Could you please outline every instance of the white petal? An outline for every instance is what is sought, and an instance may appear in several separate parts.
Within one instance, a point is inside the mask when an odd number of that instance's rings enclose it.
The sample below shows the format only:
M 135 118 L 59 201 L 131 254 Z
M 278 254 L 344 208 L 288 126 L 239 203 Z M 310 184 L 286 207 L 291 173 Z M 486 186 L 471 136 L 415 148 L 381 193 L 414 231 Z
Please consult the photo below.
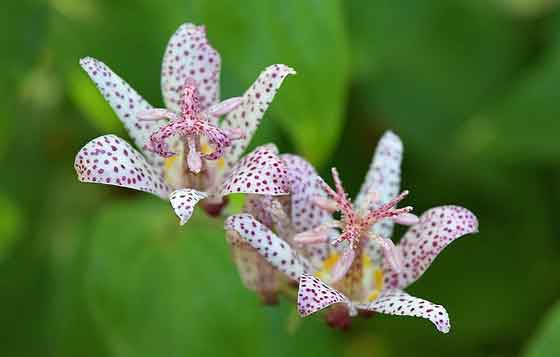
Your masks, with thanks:
M 195 206 L 200 200 L 204 199 L 209 196 L 204 192 L 203 192 L 188 188 L 176 190 L 172 193 L 169 198 L 172 206 L 177 216 L 180 220 L 180 225 L 184 225 L 188 221 L 192 215 Z
M 105 135 L 92 140 L 83 147 L 77 154 L 74 165 L 80 181 L 85 182 L 107 184 L 131 188 L 155 194 L 163 198 L 167 198 L 169 193 L 169 188 L 164 181 L 161 171 L 149 164 L 143 156 L 129 144 L 124 140 L 114 135 Z
M 145 144 L 147 144 L 150 135 L 167 122 L 165 120 L 157 121 L 143 121 L 138 119 L 138 114 L 152 109 L 152 106 L 122 79 L 103 63 L 93 58 L 87 57 L 80 60 L 80 64 L 93 81 L 101 93 L 110 105 L 124 125 L 130 136 L 136 145 L 143 153 L 147 160 L 153 165 L 159 167 L 163 165 L 163 158 L 153 153 L 143 150 Z
M 278 287 L 278 278 L 276 270 L 247 242 L 235 231 L 230 230 L 226 230 L 226 239 L 230 246 L 234 262 L 240 275 L 242 281 L 246 288 L 259 293 L 265 300 L 273 298 L 276 295 Z
M 271 145 L 265 145 L 258 148 L 246 156 L 233 167 L 226 176 L 219 189 L 219 193 L 223 196 L 233 193 L 243 193 L 278 196 L 276 195 L 288 195 L 287 173 L 283 163 Z
M 450 329 L 450 324 L 447 312 L 443 306 L 434 304 L 428 301 L 409 295 L 403 291 L 396 289 L 390 289 L 382 292 L 377 299 L 370 303 L 366 304 L 359 304 L 355 306 L 359 309 L 373 311 L 386 314 L 402 316 L 411 316 L 424 318 L 430 320 L 440 332 L 447 333 Z
M 261 256 L 273 266 L 292 280 L 297 280 L 301 274 L 311 271 L 309 263 L 302 257 L 283 240 L 276 235 L 265 226 L 256 220 L 250 214 L 240 214 L 238 215 L 230 216 L 225 223 L 226 230 L 231 230 L 236 232 L 255 249 L 259 252 Z
M 419 278 L 427 269 L 442 250 L 456 239 L 467 234 L 478 232 L 478 221 L 474 214 L 467 209 L 457 206 L 441 206 L 426 211 L 420 218 L 419 223 L 411 227 L 400 241 L 397 247 L 403 260 L 403 270 L 399 273 L 395 272 L 384 260 L 385 279 L 386 285 L 396 288 L 405 288 Z
M 187 77 L 196 80 L 201 102 L 201 109 L 204 110 L 219 100 L 219 81 L 221 61 L 219 54 L 208 42 L 204 26 L 197 26 L 187 23 L 180 26 L 170 39 L 163 58 L 161 79 L 162 92 L 166 107 L 175 112 L 181 111 L 179 105 L 182 88 Z
M 349 299 L 341 293 L 324 283 L 319 279 L 311 275 L 302 274 L 299 281 L 298 300 L 298 312 L 303 317 L 307 316 L 323 309 L 333 304 L 340 303 L 344 303 L 351 307 Z
M 389 131 L 385 133 L 379 142 L 376 149 L 365 180 L 355 201 L 355 207 L 363 211 L 378 207 L 388 202 L 399 194 L 401 177 L 401 164 L 403 152 L 403 145 L 398 136 Z M 372 232 L 386 238 L 391 238 L 393 227 L 393 221 L 386 220 L 376 224 Z M 374 192 L 375 198 L 371 199 Z
M 226 116 L 222 123 L 222 129 L 242 129 L 245 135 L 245 139 L 236 140 L 226 152 L 224 158 L 228 167 L 232 167 L 242 154 L 250 141 L 264 114 L 268 108 L 285 77 L 296 72 L 291 68 L 281 64 L 277 64 L 268 67 L 263 71 L 249 89 L 245 93 L 242 98 L 242 103 L 234 110 L 228 114 Z

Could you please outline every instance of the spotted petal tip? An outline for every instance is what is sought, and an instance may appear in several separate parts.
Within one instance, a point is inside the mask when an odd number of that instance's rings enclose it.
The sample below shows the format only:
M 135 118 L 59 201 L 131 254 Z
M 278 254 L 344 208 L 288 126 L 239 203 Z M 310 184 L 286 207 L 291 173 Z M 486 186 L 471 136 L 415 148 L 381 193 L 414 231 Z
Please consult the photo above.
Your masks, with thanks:
M 240 105 L 232 111 L 226 115 L 222 123 L 222 129 L 232 129 L 239 128 L 243 130 L 245 134 L 245 138 L 237 141 L 227 150 L 225 157 L 226 163 L 231 167 L 242 154 L 249 143 L 261 120 L 268 108 L 278 90 L 287 76 L 295 74 L 293 69 L 285 65 L 279 64 L 275 64 L 262 71 L 256 80 L 244 94 Z
M 344 303 L 350 306 L 351 304 L 349 300 L 342 294 L 321 281 L 321 280 L 311 275 L 306 274 L 302 274 L 299 280 L 298 302 L 298 312 L 304 318 L 333 304 L 340 303 Z
M 291 280 L 296 280 L 304 273 L 311 270 L 310 264 L 293 249 L 290 245 L 248 214 L 241 214 L 228 217 L 224 225 L 226 230 L 235 231 L 263 257 L 269 263 L 279 271 L 283 273 Z
M 289 193 L 287 173 L 283 163 L 274 151 L 267 145 L 258 148 L 246 156 L 239 162 L 232 169 L 224 179 L 219 190 L 220 195 L 224 196 L 233 193 L 242 193 L 268 195 L 285 195 Z
M 405 288 L 419 278 L 428 268 L 442 250 L 459 237 L 478 232 L 478 221 L 475 215 L 464 207 L 449 205 L 432 208 L 422 214 L 417 224 L 411 227 L 400 241 L 397 247 L 401 254 L 403 261 L 403 270 L 398 274 L 384 262 L 385 275 L 387 284 L 396 288 Z
M 163 57 L 161 83 L 163 96 L 167 107 L 175 112 L 179 111 L 181 95 L 181 90 L 186 80 L 190 78 L 196 81 L 201 101 L 201 108 L 204 110 L 219 100 L 219 80 L 221 61 L 219 53 L 212 47 L 207 39 L 204 26 L 197 26 L 189 22 L 180 26 L 172 36 L 169 41 Z
M 380 296 L 372 302 L 367 304 L 360 304 L 356 306 L 359 309 L 373 311 L 391 315 L 420 317 L 427 319 L 433 323 L 440 332 L 447 333 L 450 331 L 450 323 L 448 314 L 444 307 L 410 295 L 398 289 L 390 289 L 382 292 Z
M 188 221 L 192 215 L 194 210 L 194 206 L 201 200 L 209 196 L 204 192 L 199 191 L 192 189 L 187 188 L 174 191 L 169 198 L 172 206 L 177 216 L 180 220 L 180 225 L 184 225 Z
M 85 182 L 105 184 L 113 185 L 130 188 L 151 193 L 164 198 L 168 198 L 169 188 L 163 180 L 163 176 L 159 170 L 148 163 L 142 155 L 124 140 L 114 135 L 105 135 L 92 140 L 81 149 L 76 156 L 74 166 L 80 181 Z

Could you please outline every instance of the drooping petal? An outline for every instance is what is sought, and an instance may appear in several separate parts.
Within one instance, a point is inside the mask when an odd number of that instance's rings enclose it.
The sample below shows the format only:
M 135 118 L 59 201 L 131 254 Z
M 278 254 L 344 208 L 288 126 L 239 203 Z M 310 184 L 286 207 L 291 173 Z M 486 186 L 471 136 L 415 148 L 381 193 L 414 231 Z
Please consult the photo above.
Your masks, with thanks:
M 83 147 L 76 156 L 74 165 L 80 181 L 113 185 L 125 187 L 152 193 L 166 199 L 169 193 L 169 188 L 164 181 L 161 171 L 149 164 L 143 156 L 129 144 L 124 140 L 114 135 L 105 135 L 92 140 Z
M 298 305 L 298 312 L 303 317 L 307 316 L 323 309 L 333 304 L 340 303 L 344 303 L 351 307 L 349 299 L 339 292 L 321 281 L 321 280 L 311 275 L 304 274 L 299 278 Z
M 245 193 L 277 196 L 278 195 L 284 195 L 289 193 L 287 178 L 287 173 L 283 163 L 278 156 L 275 147 L 271 145 L 263 145 L 247 155 L 232 168 L 227 175 L 221 185 L 218 192 L 223 196 L 232 193 Z
M 276 235 L 265 226 L 256 220 L 250 214 L 240 214 L 238 215 L 230 216 L 225 223 L 226 230 L 231 230 L 236 232 L 254 248 L 258 251 L 261 256 L 273 266 L 292 280 L 297 280 L 301 274 L 312 270 L 308 262 L 302 257 L 284 241 Z
M 403 152 L 403 145 L 399 137 L 392 132 L 388 131 L 383 135 L 378 144 L 364 182 L 355 201 L 355 205 L 356 209 L 364 211 L 377 208 L 386 203 L 397 196 L 400 190 L 401 170 L 401 164 Z M 374 225 L 373 232 L 386 238 L 391 238 L 393 227 L 393 222 L 389 220 L 383 220 Z
M 195 205 L 201 200 L 209 196 L 204 192 L 203 192 L 188 188 L 184 188 L 175 191 L 169 196 L 170 202 L 177 216 L 180 220 L 180 225 L 184 225 L 188 221 L 192 215 Z
M 293 69 L 287 66 L 281 64 L 277 64 L 268 67 L 263 71 L 249 89 L 245 93 L 242 98 L 242 103 L 234 110 L 228 114 L 226 116 L 222 123 L 222 129 L 242 129 L 245 135 L 244 139 L 237 140 L 226 152 L 224 157 L 227 166 L 231 168 L 240 157 L 250 141 L 263 116 L 283 81 L 286 76 L 295 73 Z
M 397 246 L 401 253 L 403 261 L 403 270 L 399 273 L 395 272 L 384 260 L 385 279 L 387 285 L 396 288 L 405 288 L 419 278 L 428 268 L 439 253 L 448 245 L 456 239 L 467 234 L 478 232 L 478 221 L 473 213 L 462 207 L 449 205 L 433 208 L 425 212 L 420 218 L 420 222 L 409 229 Z
M 411 316 L 425 318 L 432 322 L 440 332 L 447 333 L 450 329 L 450 324 L 447 312 L 443 306 L 434 304 L 428 301 L 414 297 L 398 289 L 389 289 L 383 291 L 373 302 L 366 304 L 357 304 L 355 308 L 372 311 L 386 314 L 402 316 Z
M 120 119 L 136 145 L 144 154 L 149 162 L 153 165 L 159 167 L 163 165 L 163 158 L 153 153 L 144 150 L 144 147 L 148 142 L 150 136 L 153 132 L 166 123 L 166 120 L 153 121 L 139 120 L 138 115 L 152 109 L 152 106 L 122 79 L 103 63 L 93 58 L 87 57 L 80 60 L 80 64 L 89 76 Z
M 236 231 L 230 230 L 226 230 L 226 237 L 231 249 L 232 257 L 240 275 L 242 281 L 245 287 L 260 294 L 265 302 L 275 302 L 278 286 L 278 280 L 277 271 L 246 241 Z
M 161 80 L 162 92 L 166 107 L 176 112 L 180 111 L 181 90 L 187 78 L 191 78 L 196 81 L 201 101 L 201 109 L 204 110 L 219 100 L 219 81 L 221 61 L 219 54 L 208 42 L 204 26 L 198 26 L 188 23 L 180 26 L 170 39 L 163 58 Z

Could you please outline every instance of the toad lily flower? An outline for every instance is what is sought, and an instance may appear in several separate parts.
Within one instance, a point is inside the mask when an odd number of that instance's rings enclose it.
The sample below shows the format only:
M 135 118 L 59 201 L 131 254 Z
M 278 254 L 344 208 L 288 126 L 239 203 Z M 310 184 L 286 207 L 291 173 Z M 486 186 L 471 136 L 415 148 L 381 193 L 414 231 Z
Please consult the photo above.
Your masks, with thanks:
M 406 294 L 403 290 L 418 279 L 445 247 L 457 238 L 478 231 L 477 218 L 467 209 L 456 206 L 443 206 L 432 208 L 418 218 L 409 214 L 410 208 L 398 209 L 394 205 L 407 194 L 398 194 L 400 183 L 400 165 L 402 158 L 402 143 L 395 134 L 388 132 L 382 138 L 377 148 L 365 181 L 353 206 L 348 201 L 336 172 L 334 176 L 336 192 L 320 181 L 319 189 L 308 189 L 308 195 L 316 196 L 306 202 L 308 210 L 325 212 L 342 211 L 340 222 L 324 220 L 295 235 L 291 241 L 283 239 L 252 216 L 245 214 L 230 217 L 226 223 L 226 227 L 240 236 L 270 264 L 294 282 L 299 282 L 298 309 L 302 316 L 307 316 L 332 305 L 329 318 L 335 315 L 355 316 L 359 311 L 423 317 L 431 321 L 439 331 L 446 333 L 450 328 L 448 314 L 442 306 Z M 391 235 L 394 222 L 412 225 L 396 247 L 387 241 Z M 321 246 L 329 249 L 320 262 L 313 261 L 302 253 L 305 248 Z M 333 227 L 343 231 L 335 238 L 324 238 L 324 232 Z M 329 200 L 320 192 L 326 190 Z
M 170 201 L 182 225 L 187 222 L 195 206 L 201 199 L 208 214 L 218 215 L 226 202 L 223 197 L 234 192 L 255 194 L 278 195 L 287 194 L 286 173 L 273 145 L 261 146 L 240 160 L 240 158 L 285 77 L 296 72 L 287 66 L 278 64 L 267 67 L 242 97 L 232 98 L 219 102 L 219 81 L 221 61 L 218 52 L 208 43 L 204 27 L 185 23 L 172 35 L 164 54 L 161 77 L 162 93 L 166 108 L 154 108 L 122 79 L 101 62 L 92 58 L 84 58 L 79 62 L 123 123 L 141 153 L 119 137 L 112 135 L 101 136 L 91 141 L 80 150 L 75 159 L 75 167 L 80 181 L 115 185 L 148 192 Z
M 288 254 L 279 259 L 280 268 L 267 262 L 267 259 L 276 258 L 275 253 L 267 254 L 268 247 L 261 247 L 261 243 L 248 238 L 249 233 L 259 227 L 267 231 L 274 231 L 279 237 L 275 242 L 285 247 L 293 244 L 293 238 L 295 234 L 324 225 L 330 220 L 330 213 L 317 206 L 313 206 L 312 202 L 316 195 L 321 194 L 317 173 L 313 167 L 303 159 L 295 155 L 285 154 L 280 156 L 284 166 L 287 170 L 288 184 L 290 195 L 280 197 L 248 195 L 245 204 L 244 210 L 245 214 L 229 217 L 225 224 L 226 236 L 231 248 L 233 258 L 245 286 L 260 295 L 266 304 L 276 304 L 278 291 L 286 287 L 290 281 L 294 281 L 301 272 L 289 270 L 290 266 L 296 258 L 300 264 L 304 264 L 311 269 L 311 264 L 318 265 L 330 255 L 330 251 L 334 249 L 332 245 L 321 243 L 298 247 L 298 256 Z M 284 278 L 278 274 L 275 267 L 284 272 L 290 277 Z

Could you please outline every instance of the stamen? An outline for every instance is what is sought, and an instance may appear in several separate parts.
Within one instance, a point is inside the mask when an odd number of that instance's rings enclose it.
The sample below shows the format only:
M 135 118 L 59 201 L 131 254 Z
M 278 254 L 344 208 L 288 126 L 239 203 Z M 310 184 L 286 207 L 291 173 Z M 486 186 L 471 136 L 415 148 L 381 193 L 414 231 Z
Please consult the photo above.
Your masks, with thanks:
M 323 197 L 317 196 L 315 196 L 312 200 L 313 204 L 331 213 L 337 212 L 338 208 L 338 207 L 336 202 Z
M 165 119 L 173 120 L 177 119 L 176 114 L 166 109 L 157 108 L 143 111 L 142 111 L 137 114 L 138 121 L 148 121 L 167 120 Z
M 387 261 L 392 269 L 393 270 L 398 273 L 402 271 L 403 266 L 402 259 L 400 251 L 394 244 L 391 239 L 380 237 L 381 236 L 372 235 L 370 237 L 380 244 L 383 251 L 384 257 Z
M 404 213 L 394 218 L 395 222 L 399 224 L 409 226 L 417 224 L 419 221 L 419 217 L 414 214 L 410 213 Z
M 191 137 L 188 137 L 187 140 L 188 147 L 187 164 L 190 170 L 194 173 L 198 173 L 201 171 L 202 165 L 201 154 L 197 151 L 195 139 Z

